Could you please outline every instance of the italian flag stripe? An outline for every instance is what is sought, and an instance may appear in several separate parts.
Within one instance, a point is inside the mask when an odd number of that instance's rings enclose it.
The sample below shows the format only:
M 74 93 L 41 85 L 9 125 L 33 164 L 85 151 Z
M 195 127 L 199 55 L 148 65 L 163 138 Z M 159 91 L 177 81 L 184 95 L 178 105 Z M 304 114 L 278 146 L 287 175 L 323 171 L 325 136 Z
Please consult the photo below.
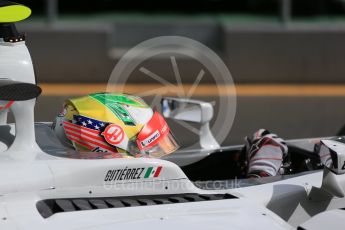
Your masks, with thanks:
M 157 177 L 159 176 L 162 169 L 162 166 L 157 166 L 159 167 L 149 167 L 146 172 L 144 178 L 152 178 Z

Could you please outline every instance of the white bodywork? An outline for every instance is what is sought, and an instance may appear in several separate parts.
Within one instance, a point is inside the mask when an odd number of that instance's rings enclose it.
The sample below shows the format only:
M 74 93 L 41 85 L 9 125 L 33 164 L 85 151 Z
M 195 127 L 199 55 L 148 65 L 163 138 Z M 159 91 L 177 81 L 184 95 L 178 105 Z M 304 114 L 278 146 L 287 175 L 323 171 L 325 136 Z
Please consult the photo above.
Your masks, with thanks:
M 317 215 L 301 225 L 302 228 L 305 229 L 322 230 L 327 229 L 338 230 L 342 230 L 344 229 L 344 225 L 345 211 L 340 209 L 334 209 L 336 210 L 327 211 Z
M 196 227 L 200 229 L 290 229 L 303 223 L 313 216 L 326 210 L 345 207 L 345 199 L 333 197 L 322 189 L 318 189 L 321 185 L 323 172 L 320 171 L 272 183 L 228 190 L 201 190 L 192 184 L 179 167 L 173 163 L 167 161 L 152 159 L 96 159 L 98 160 L 59 158 L 40 152 L 36 152 L 37 156 L 35 160 L 29 161 L 23 161 L 13 160 L 3 156 L 0 160 L 0 229 L 112 229 L 122 227 L 133 229 L 141 227 L 156 229 L 163 227 L 167 229 L 186 228 Z M 200 194 L 217 193 L 229 193 L 239 198 L 224 200 L 121 208 L 115 208 L 57 213 L 47 218 L 43 218 L 38 211 L 36 205 L 38 201 L 48 199 L 77 198 L 118 197 L 128 196 L 173 194 L 196 193 Z M 129 168 L 147 168 L 153 166 L 163 166 L 159 177 L 106 182 L 105 178 L 109 170 Z M 237 181 L 239 188 L 242 182 Z
M 174 164 L 166 161 L 147 159 L 122 159 L 88 160 L 56 159 L 38 152 L 38 159 L 30 163 L 26 162 L 19 163 L 14 161 L 3 162 L 0 166 L 1 177 L 0 182 L 1 195 L 0 218 L 0 229 L 48 229 L 73 229 L 77 228 L 108 229 L 123 227 L 127 229 L 135 229 L 144 226 L 155 229 L 163 227 L 169 229 L 192 227 L 197 227 L 201 229 L 236 229 L 241 226 L 250 218 L 254 222 L 248 223 L 248 227 L 260 226 L 264 230 L 273 226 L 277 229 L 285 229 L 290 226 L 263 206 L 248 199 L 241 199 L 162 205 L 143 207 L 135 207 L 58 213 L 45 219 L 40 215 L 36 207 L 37 200 L 53 198 L 74 198 L 132 196 L 143 195 L 189 193 L 212 193 L 218 191 L 202 191 L 194 186 L 186 177 L 182 171 Z M 127 180 L 108 183 L 104 181 L 106 175 L 109 170 L 115 169 L 148 167 L 151 166 L 163 166 L 159 178 L 153 179 Z M 52 159 L 39 159 L 40 157 Z

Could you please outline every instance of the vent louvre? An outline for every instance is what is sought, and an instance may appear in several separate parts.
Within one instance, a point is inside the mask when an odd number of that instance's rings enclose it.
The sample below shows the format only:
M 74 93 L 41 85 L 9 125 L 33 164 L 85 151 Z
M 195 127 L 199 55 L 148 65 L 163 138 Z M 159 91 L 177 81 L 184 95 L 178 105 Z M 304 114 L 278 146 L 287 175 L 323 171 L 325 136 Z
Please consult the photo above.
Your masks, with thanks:
M 156 204 L 172 204 L 172 202 L 167 199 L 163 199 L 165 198 L 161 199 L 154 199 L 154 202 L 156 202 Z
M 88 201 L 80 199 L 75 199 L 77 200 L 72 200 L 73 204 L 79 209 L 77 210 L 92 210 L 93 208 Z
M 186 199 L 192 202 L 197 201 L 205 201 L 205 199 L 204 199 L 198 195 L 188 195 L 184 197 Z
M 94 208 L 95 206 L 95 209 L 105 209 L 110 207 L 105 203 L 106 202 L 100 199 L 90 199 L 89 202 Z
M 141 205 L 146 206 L 152 205 L 156 205 L 157 203 L 152 200 L 148 199 L 138 199 L 138 201 Z
M 124 198 L 126 199 L 121 199 L 121 200 L 125 205 L 126 207 L 130 207 L 141 206 L 139 202 L 137 200 L 133 199 Z
M 51 199 L 38 201 L 36 205 L 37 209 L 43 218 L 47 218 L 57 213 L 63 212 L 67 212 L 80 211 L 101 209 L 116 208 L 134 207 L 143 206 L 162 205 L 182 203 L 195 202 L 199 202 L 216 200 L 229 199 L 233 199 L 238 198 L 230 194 L 174 194 L 170 195 L 157 195 L 143 196 L 121 197 L 89 198 L 80 198 Z
M 116 208 L 125 207 L 125 206 L 120 200 L 116 199 L 106 199 L 106 201 L 105 199 L 106 203 L 110 204 L 112 208 Z
M 185 199 L 182 197 L 171 197 L 170 200 L 174 203 L 184 203 L 189 201 Z
M 78 210 L 76 208 L 70 200 L 56 200 L 56 203 L 59 208 L 65 212 L 74 211 Z

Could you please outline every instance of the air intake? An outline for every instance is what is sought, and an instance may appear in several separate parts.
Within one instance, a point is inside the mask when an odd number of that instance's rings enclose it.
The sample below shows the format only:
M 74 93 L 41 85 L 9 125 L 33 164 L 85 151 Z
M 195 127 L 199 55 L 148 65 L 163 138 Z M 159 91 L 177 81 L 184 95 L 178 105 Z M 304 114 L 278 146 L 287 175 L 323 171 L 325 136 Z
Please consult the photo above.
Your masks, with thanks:
M 38 201 L 36 205 L 37 208 L 42 217 L 47 218 L 57 213 L 64 212 L 69 212 L 100 209 L 132 207 L 171 204 L 194 202 L 212 201 L 216 200 L 231 199 L 238 198 L 229 194 L 178 194 L 174 195 L 163 195 L 141 196 L 119 197 L 90 198 L 78 198 L 56 199 L 50 199 Z

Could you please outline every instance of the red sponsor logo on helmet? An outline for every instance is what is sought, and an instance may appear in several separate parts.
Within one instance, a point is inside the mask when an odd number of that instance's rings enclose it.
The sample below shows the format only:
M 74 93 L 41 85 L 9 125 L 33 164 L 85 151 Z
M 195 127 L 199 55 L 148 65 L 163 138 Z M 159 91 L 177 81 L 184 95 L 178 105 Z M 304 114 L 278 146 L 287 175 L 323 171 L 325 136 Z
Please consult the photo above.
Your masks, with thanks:
M 112 145 L 117 145 L 122 142 L 125 136 L 125 134 L 121 126 L 115 124 L 111 124 L 109 125 L 108 125 L 102 133 L 103 134 L 101 134 L 108 143 Z

